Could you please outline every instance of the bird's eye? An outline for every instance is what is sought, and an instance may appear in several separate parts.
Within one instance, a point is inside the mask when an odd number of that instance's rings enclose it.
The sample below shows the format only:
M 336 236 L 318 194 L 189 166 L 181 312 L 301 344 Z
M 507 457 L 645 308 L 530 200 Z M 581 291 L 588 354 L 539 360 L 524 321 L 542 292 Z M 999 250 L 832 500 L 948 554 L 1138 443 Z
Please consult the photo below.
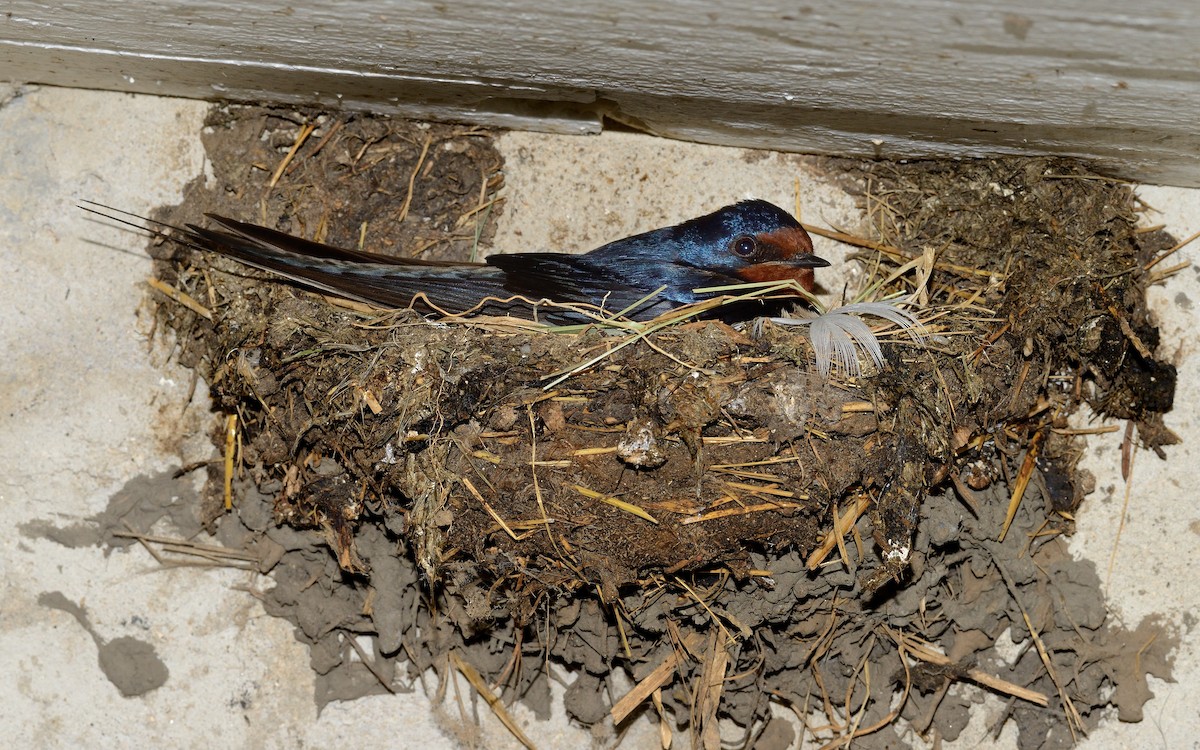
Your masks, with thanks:
M 743 235 L 733 240 L 730 246 L 731 251 L 736 255 L 742 258 L 747 258 L 755 254 L 758 249 L 758 244 L 754 238 L 749 236 Z

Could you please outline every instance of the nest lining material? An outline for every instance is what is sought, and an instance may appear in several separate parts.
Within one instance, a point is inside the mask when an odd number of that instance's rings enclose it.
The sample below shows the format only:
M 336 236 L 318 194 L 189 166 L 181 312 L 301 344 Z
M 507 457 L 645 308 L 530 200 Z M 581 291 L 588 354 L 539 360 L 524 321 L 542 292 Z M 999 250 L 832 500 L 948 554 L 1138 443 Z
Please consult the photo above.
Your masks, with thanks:
M 1138 230 L 1131 192 L 1072 163 L 1040 159 L 899 165 L 826 162 L 857 186 L 882 235 L 862 259 L 875 272 L 877 296 L 900 293 L 917 299 L 933 337 L 920 347 L 901 334 L 884 339 L 885 367 L 855 380 L 815 372 L 809 339 L 788 328 L 766 325 L 758 338 L 713 321 L 672 326 L 628 347 L 601 329 L 568 336 L 460 320 L 433 324 L 412 313 L 347 309 L 218 261 L 161 250 L 160 282 L 205 304 L 212 320 L 172 302 L 161 313 L 180 338 L 182 356 L 211 382 L 217 408 L 238 416 L 241 470 L 270 497 L 275 524 L 318 531 L 341 571 L 324 570 L 344 605 L 364 607 L 351 623 L 302 626 L 327 661 L 340 663 L 326 637 L 343 629 L 377 635 L 379 661 L 409 660 L 411 669 L 463 664 L 528 700 L 546 680 L 535 664 L 546 652 L 581 670 L 574 715 L 587 723 L 603 718 L 589 692 L 604 694 L 608 672 L 619 665 L 643 683 L 668 664 L 658 697 L 707 747 L 719 715 L 764 732 L 769 694 L 852 695 L 863 663 L 879 659 L 891 677 L 856 701 L 868 723 L 835 722 L 841 736 L 904 717 L 935 716 L 938 679 L 972 679 L 959 661 L 914 675 L 920 642 L 940 641 L 962 660 L 998 636 L 1000 625 L 1029 626 L 1062 648 L 1005 684 L 1059 700 L 1059 727 L 1083 728 L 1071 697 L 1047 687 L 1053 667 L 1074 673 L 1054 612 L 1017 605 L 1045 579 L 1029 560 L 1041 554 L 1075 579 L 1053 544 L 1088 487 L 1074 469 L 1080 449 L 1065 420 L 1085 401 L 1102 414 L 1134 421 L 1151 448 L 1171 442 L 1160 415 L 1171 407 L 1175 370 L 1152 356 L 1158 337 L 1143 304 L 1152 260 L 1171 240 Z M 494 205 L 499 165 L 479 131 L 362 120 L 298 163 L 301 173 L 272 190 L 245 168 L 245 156 L 209 144 L 219 182 L 212 190 L 194 185 L 182 206 L 157 217 L 179 225 L 209 209 L 287 228 L 334 227 L 330 213 L 382 211 L 352 203 L 350 176 L 383 189 L 385 178 L 360 164 L 379 146 L 430 179 L 411 181 L 398 236 L 413 241 L 411 217 L 442 212 L 446 253 L 461 252 L 491 231 L 477 206 Z M 875 605 L 967 574 L 977 585 L 939 606 L 948 620 L 929 626 L 924 612 L 883 618 Z M 228 143 L 280 122 L 267 113 L 244 113 L 221 120 Z M 214 467 L 206 515 L 213 523 L 224 515 L 224 476 Z M 546 377 L 607 351 L 612 354 L 547 390 Z M 743 676 L 711 694 L 690 688 L 716 673 Z M 838 644 L 840 666 L 822 673 L 811 660 Z M 429 153 L 471 154 L 477 164 L 427 163 Z M 261 519 L 241 525 L 246 535 L 282 533 Z M 1011 525 L 1041 536 L 994 542 Z M 1116 641 L 1101 612 L 1088 626 Z M 988 622 L 979 620 L 979 598 L 991 597 Z M 1142 672 L 1129 668 L 1125 684 L 1145 684 Z M 456 223 L 454 206 L 483 224 Z M 956 517 L 961 540 L 939 527 Z M 889 698 L 902 692 L 908 703 L 891 712 Z M 266 217 L 249 209 L 261 193 Z M 433 151 L 422 138 L 454 145 Z

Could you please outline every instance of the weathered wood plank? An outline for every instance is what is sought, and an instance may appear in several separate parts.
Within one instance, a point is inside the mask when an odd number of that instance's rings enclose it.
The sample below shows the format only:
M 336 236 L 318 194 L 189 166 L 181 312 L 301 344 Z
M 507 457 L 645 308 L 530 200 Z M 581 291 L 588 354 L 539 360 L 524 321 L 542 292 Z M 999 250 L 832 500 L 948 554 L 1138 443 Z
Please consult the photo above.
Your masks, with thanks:
M 276 0 L 231 6 L 214 0 L 60 4 L 11 0 L 0 18 L 0 79 L 219 99 L 307 103 L 572 132 L 596 132 L 601 113 L 664 135 L 708 142 L 801 151 L 906 156 L 1058 152 L 1088 158 L 1125 176 L 1171 184 L 1200 185 L 1200 45 L 1200 7 L 1191 1 L 1151 0 L 1134 5 L 1114 0 L 1019 0 L 999 6 L 963 0 L 848 0 L 800 5 L 775 0 L 747 8 L 730 0 L 661 2 L 547 3 L 508 0 L 450 2 L 311 0 L 293 5 Z

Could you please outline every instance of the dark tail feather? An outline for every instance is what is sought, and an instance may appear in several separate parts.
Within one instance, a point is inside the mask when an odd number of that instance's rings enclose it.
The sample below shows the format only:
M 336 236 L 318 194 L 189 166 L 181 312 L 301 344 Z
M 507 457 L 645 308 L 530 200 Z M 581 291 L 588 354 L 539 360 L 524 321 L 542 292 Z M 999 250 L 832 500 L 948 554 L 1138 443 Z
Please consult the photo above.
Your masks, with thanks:
M 207 217 L 225 228 L 229 233 L 263 246 L 312 258 L 368 263 L 374 263 L 414 267 L 462 268 L 470 263 L 404 258 L 335 247 L 284 233 L 277 230 L 208 213 Z M 197 231 L 196 227 L 189 225 L 190 230 Z M 229 236 L 222 232 L 220 236 Z
M 81 199 L 81 203 L 89 204 L 76 206 L 82 210 L 100 217 L 123 224 L 147 235 L 169 241 L 175 242 L 194 249 L 203 250 L 208 249 L 198 243 L 187 228 L 181 227 L 152 219 L 100 203 Z
M 236 233 L 215 230 L 192 225 L 186 227 L 201 247 L 235 259 L 249 266 L 272 272 L 309 288 L 385 307 L 403 308 L 413 305 L 414 299 L 424 294 L 431 304 L 448 312 L 460 312 L 473 306 L 483 297 L 503 292 L 503 280 L 499 275 L 478 264 L 455 264 L 410 262 L 406 259 L 388 258 L 355 251 L 346 251 L 240 222 Z M 213 217 L 225 227 L 231 220 Z
M 476 309 L 483 313 L 497 314 L 530 308 L 522 302 L 479 304 L 486 298 L 509 300 L 514 294 L 505 287 L 504 272 L 484 264 L 447 262 L 399 258 L 343 249 L 292 236 L 278 231 L 212 214 L 207 215 L 227 231 L 191 225 L 179 227 L 91 201 L 84 201 L 81 209 L 146 233 L 196 249 L 213 252 L 230 257 L 248 266 L 273 273 L 311 289 L 388 308 L 420 307 L 446 313 L 459 313 Z

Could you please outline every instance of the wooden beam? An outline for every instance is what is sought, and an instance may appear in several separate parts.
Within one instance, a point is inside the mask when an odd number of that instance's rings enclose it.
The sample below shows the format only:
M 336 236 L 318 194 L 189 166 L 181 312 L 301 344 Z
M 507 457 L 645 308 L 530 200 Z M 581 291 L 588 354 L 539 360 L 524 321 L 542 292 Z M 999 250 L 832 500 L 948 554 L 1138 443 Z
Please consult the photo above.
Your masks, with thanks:
M 1151 0 L 1134 5 L 1116 0 L 1026 0 L 992 5 L 966 0 L 848 0 L 810 3 L 666 2 L 544 3 L 510 0 L 446 2 L 310 0 L 304 3 L 198 0 L 116 3 L 96 0 L 67 4 L 11 0 L 0 15 L 0 76 L 9 80 L 218 99 L 315 105 L 574 133 L 596 133 L 604 115 L 673 138 L 782 150 L 903 157 L 1054 153 L 1082 157 L 1124 177 L 1200 187 L 1200 46 L 1200 16 L 1189 3 Z

